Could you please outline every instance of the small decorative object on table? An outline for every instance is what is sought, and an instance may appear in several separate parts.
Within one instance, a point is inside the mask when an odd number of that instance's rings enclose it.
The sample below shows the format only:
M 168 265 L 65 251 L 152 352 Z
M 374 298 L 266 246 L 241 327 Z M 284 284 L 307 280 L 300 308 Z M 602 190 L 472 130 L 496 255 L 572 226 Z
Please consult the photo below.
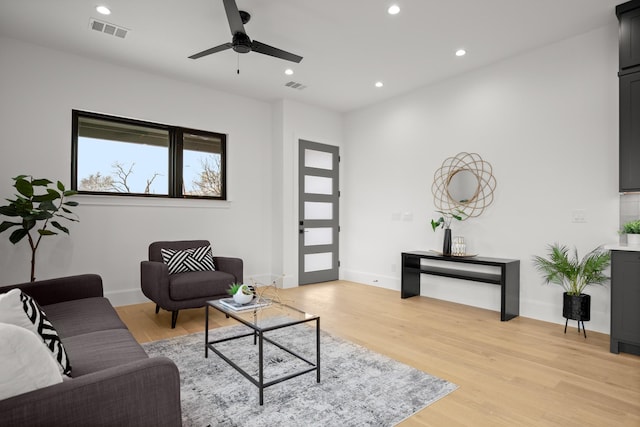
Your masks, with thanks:
M 450 226 L 452 219 L 456 219 L 462 221 L 466 218 L 466 214 L 461 210 L 456 210 L 453 212 L 436 211 L 442 215 L 442 216 L 436 220 L 431 219 L 431 225 L 434 232 L 438 227 L 443 228 L 445 232 L 443 243 L 443 249 L 442 253 L 444 256 L 448 256 L 452 255 L 452 250 L 451 231 Z
M 466 246 L 465 242 L 464 237 L 460 236 L 456 236 L 453 240 L 452 251 L 451 255 L 456 256 L 465 256 L 466 254 Z
M 590 321 L 590 295 L 584 294 L 583 290 L 589 285 L 603 285 L 610 279 L 602 272 L 610 265 L 610 253 L 599 246 L 579 260 L 578 253 L 575 247 L 573 258 L 568 256 L 569 249 L 565 246 L 557 243 L 549 246 L 548 259 L 538 256 L 534 256 L 534 265 L 540 272 L 547 283 L 552 283 L 562 286 L 565 291 L 563 295 L 563 316 L 566 320 L 564 333 L 566 333 L 567 324 L 569 319 L 578 320 L 578 332 L 580 332 L 580 322 L 586 339 L 586 331 L 584 327 L 584 321 Z
M 235 283 L 229 287 L 228 293 L 233 296 L 233 300 L 238 304 L 246 304 L 252 301 L 255 295 L 249 287 L 248 285 Z

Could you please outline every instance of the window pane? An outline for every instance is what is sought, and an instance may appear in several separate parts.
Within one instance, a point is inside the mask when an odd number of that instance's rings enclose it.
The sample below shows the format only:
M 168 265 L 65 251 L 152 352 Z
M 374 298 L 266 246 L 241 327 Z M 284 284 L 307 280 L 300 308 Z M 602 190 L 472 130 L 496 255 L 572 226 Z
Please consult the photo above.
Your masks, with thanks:
M 197 196 L 220 197 L 222 194 L 223 176 L 222 151 L 222 142 L 220 137 L 211 134 L 205 135 L 183 133 L 183 195 Z
M 143 126 L 109 121 L 95 118 L 78 117 L 77 177 L 78 191 L 148 194 L 168 195 L 168 158 L 169 136 L 166 130 Z

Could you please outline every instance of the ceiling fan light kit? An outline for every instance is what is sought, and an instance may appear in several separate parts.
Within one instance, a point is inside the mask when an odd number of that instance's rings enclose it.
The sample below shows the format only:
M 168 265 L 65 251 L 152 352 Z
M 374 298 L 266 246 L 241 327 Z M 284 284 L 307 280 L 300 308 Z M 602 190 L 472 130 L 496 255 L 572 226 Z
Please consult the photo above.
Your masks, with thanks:
M 223 0 L 224 5 L 232 36 L 232 41 L 229 43 L 225 43 L 189 56 L 190 59 L 197 59 L 215 53 L 226 50 L 231 49 L 238 53 L 243 53 L 256 52 L 292 62 L 299 63 L 303 58 L 300 56 L 260 42 L 256 40 L 252 41 L 246 33 L 244 26 L 251 19 L 251 15 L 247 12 L 238 10 L 235 0 Z

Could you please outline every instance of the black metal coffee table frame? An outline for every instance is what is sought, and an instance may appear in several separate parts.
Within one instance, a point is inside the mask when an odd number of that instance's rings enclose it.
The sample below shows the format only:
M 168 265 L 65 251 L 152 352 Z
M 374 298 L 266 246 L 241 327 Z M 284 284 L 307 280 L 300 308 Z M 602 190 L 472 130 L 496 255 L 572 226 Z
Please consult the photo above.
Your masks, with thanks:
M 257 326 L 257 312 L 263 308 L 252 310 L 254 322 L 252 323 L 241 317 L 232 310 L 220 305 L 218 301 L 208 301 L 206 305 L 205 328 L 205 358 L 208 358 L 208 350 L 211 350 L 245 377 L 259 389 L 259 404 L 263 406 L 263 396 L 265 388 L 316 370 L 316 377 L 318 384 L 320 381 L 320 316 L 310 316 L 303 319 L 289 321 L 266 327 Z M 316 359 L 315 363 L 286 347 L 265 336 L 266 332 L 315 321 L 316 325 Z M 263 347 L 265 341 L 283 350 L 309 365 L 311 367 L 265 382 L 264 379 L 264 358 Z M 242 338 L 252 336 L 254 340 L 254 345 L 258 344 L 258 379 L 253 377 L 215 347 L 215 344 Z M 249 327 L 253 331 L 246 333 L 217 340 L 209 341 L 209 307 L 212 307 L 230 317 Z M 284 306 L 290 309 L 298 311 L 292 307 Z

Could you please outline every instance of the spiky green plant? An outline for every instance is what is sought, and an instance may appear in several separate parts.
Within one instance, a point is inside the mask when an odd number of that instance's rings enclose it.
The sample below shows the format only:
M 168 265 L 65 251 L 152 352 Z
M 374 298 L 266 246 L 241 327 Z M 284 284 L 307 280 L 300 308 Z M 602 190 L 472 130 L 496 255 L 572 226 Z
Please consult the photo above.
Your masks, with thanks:
M 544 258 L 539 256 L 534 256 L 534 263 L 537 269 L 542 275 L 546 283 L 552 283 L 562 286 L 566 293 L 573 296 L 579 296 L 588 285 L 602 285 L 606 284 L 609 278 L 602 272 L 610 265 L 610 253 L 601 247 L 596 248 L 587 254 L 581 259 L 579 259 L 577 249 L 574 249 L 572 258 L 569 255 L 569 250 L 566 246 L 556 243 L 552 245 L 548 245 L 548 258 Z

